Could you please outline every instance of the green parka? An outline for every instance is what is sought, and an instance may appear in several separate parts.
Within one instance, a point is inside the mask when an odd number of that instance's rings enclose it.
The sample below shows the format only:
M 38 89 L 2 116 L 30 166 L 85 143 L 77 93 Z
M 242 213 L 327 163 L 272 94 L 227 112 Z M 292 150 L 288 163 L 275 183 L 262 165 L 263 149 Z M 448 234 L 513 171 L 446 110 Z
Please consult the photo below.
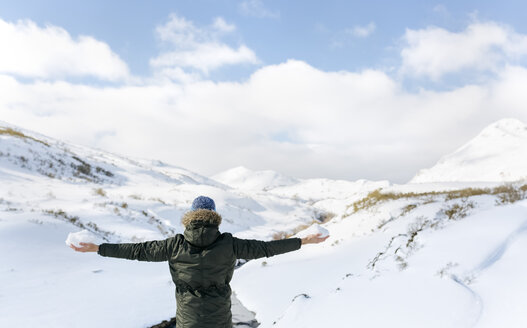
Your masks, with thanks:
M 136 243 L 128 243 L 114 244 L 104 243 L 99 246 L 98 255 L 142 261 L 168 261 L 170 271 L 172 279 L 176 286 L 176 300 L 177 304 L 176 319 L 176 328 L 232 328 L 231 299 L 231 289 L 229 283 L 232 278 L 236 259 L 253 259 L 272 256 L 296 250 L 301 247 L 301 239 L 297 238 L 265 242 L 265 241 L 241 239 L 234 237 L 229 233 L 220 233 L 218 228 L 221 222 L 221 217 L 217 212 L 204 209 L 200 209 L 185 214 L 182 219 L 185 229 L 184 234 L 178 234 L 168 239 Z

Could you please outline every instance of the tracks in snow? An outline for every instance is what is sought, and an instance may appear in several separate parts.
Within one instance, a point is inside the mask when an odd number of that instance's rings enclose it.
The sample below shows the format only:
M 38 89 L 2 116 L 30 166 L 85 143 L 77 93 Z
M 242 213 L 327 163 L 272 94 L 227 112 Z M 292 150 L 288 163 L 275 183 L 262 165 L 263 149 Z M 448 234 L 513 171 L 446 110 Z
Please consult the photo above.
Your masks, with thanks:
M 483 261 L 472 270 L 466 273 L 464 277 L 470 277 L 470 279 L 474 279 L 499 261 L 510 247 L 522 233 L 527 232 L 527 219 L 515 230 L 508 235 L 507 238 L 491 251 Z M 450 277 L 455 283 L 459 285 L 471 294 L 477 309 L 474 314 L 474 321 L 469 327 L 473 327 L 477 325 L 483 312 L 484 306 L 484 302 L 480 295 L 469 286 L 465 281 L 455 274 L 451 274 Z

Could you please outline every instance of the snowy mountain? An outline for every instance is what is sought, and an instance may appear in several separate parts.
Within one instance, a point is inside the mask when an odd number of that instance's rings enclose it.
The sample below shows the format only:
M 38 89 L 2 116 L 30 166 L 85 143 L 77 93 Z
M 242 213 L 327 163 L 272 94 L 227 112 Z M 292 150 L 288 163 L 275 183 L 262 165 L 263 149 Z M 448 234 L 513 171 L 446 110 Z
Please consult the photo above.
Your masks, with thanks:
M 409 182 L 416 183 L 448 181 L 515 181 L 527 178 L 527 125 L 516 119 L 502 119 L 486 128 L 472 140 L 451 154 L 444 157 L 432 168 L 422 170 Z
M 362 180 L 354 181 L 325 179 L 321 178 L 305 179 L 292 178 L 271 170 L 257 171 L 242 167 L 237 167 L 212 176 L 213 179 L 231 187 L 242 190 L 247 193 L 255 196 L 263 192 L 283 198 L 290 198 L 308 204 L 320 211 L 330 213 L 339 213 L 344 211 L 347 205 L 364 196 L 369 192 L 379 188 L 384 188 L 390 186 L 389 181 L 374 181 Z
M 330 231 L 330 238 L 323 244 L 304 246 L 298 251 L 274 257 L 249 261 L 235 271 L 232 287 L 241 303 L 254 313 L 262 327 L 523 327 L 527 319 L 524 309 L 527 305 L 524 261 L 527 242 L 527 185 L 522 183 L 504 184 L 486 173 L 495 162 L 511 179 L 522 176 L 520 168 L 509 163 L 515 152 L 521 152 L 524 134 L 519 121 L 503 120 L 491 126 L 457 152 L 444 158 L 445 178 L 429 170 L 419 175 L 423 181 L 444 181 L 398 185 L 385 182 L 290 178 L 273 171 L 253 171 L 240 167 L 208 178 L 179 167 L 151 160 L 134 159 L 65 143 L 6 124 L 0 123 L 0 279 L 0 327 L 149 327 L 175 315 L 174 289 L 166 263 L 149 263 L 102 258 L 95 254 L 76 254 L 63 243 L 70 232 L 88 230 L 101 241 L 132 242 L 162 238 L 183 231 L 179 219 L 197 195 L 204 194 L 213 197 L 224 220 L 220 228 L 243 238 L 268 239 L 293 235 L 306 227 L 319 225 Z M 465 165 L 473 165 L 471 175 L 473 182 L 462 179 Z
M 212 179 L 223 183 L 237 189 L 248 190 L 263 191 L 282 186 L 286 186 L 298 183 L 298 180 L 294 178 L 283 175 L 275 171 L 270 170 L 254 171 L 242 166 L 239 166 L 212 176 Z
M 69 215 L 79 216 L 78 225 L 87 226 L 91 223 L 118 240 L 128 237 L 117 231 L 138 223 L 151 232 L 146 235 L 134 234 L 135 238 L 142 239 L 170 234 L 182 228 L 178 220 L 182 213 L 188 209 L 192 200 L 201 193 L 213 196 L 226 219 L 224 228 L 230 231 L 251 234 L 250 229 L 258 229 L 252 235 L 259 238 L 270 238 L 278 222 L 287 230 L 315 219 L 315 209 L 296 200 L 265 194 L 250 196 L 216 181 L 185 169 L 160 162 L 140 159 L 129 159 L 118 155 L 60 142 L 34 133 L 3 124 L 0 128 L 0 178 L 4 184 L 2 199 L 13 207 L 26 211 L 52 212 L 65 211 Z M 97 216 L 90 215 L 89 207 L 95 208 Z M 57 200 L 67 201 L 57 205 Z M 117 224 L 113 219 L 119 219 Z M 81 206 L 77 203 L 86 203 Z M 104 220 L 99 222 L 103 215 Z

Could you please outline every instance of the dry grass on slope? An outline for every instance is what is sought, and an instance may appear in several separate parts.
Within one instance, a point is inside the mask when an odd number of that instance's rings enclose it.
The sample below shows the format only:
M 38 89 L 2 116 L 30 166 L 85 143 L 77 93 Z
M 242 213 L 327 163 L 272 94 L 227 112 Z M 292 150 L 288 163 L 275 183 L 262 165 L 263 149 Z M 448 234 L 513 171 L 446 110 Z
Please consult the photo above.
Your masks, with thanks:
M 30 136 L 28 136 L 19 131 L 17 131 L 11 128 L 0 128 L 0 135 L 6 135 L 19 138 L 32 140 L 33 141 L 38 142 L 44 145 L 49 147 L 49 144 L 43 141 Z
M 422 199 L 425 203 L 437 201 L 439 197 L 443 197 L 441 200 L 447 201 L 457 199 L 466 199 L 470 197 L 485 195 L 492 195 L 497 197 L 496 201 L 497 205 L 509 204 L 526 198 L 527 194 L 527 184 L 509 183 L 493 188 L 467 188 L 449 191 L 440 191 L 399 193 L 393 192 L 382 192 L 381 188 L 371 192 L 365 197 L 348 206 L 348 208 L 353 208 L 352 213 L 371 208 L 378 204 L 389 201 L 403 199 L 417 198 Z

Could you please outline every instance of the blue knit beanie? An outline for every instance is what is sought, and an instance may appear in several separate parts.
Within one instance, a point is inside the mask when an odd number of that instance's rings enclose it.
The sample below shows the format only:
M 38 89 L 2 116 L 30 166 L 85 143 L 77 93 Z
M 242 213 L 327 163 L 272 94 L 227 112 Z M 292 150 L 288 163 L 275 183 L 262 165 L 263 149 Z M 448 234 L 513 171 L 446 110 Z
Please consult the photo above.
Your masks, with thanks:
M 200 209 L 206 209 L 210 210 L 215 211 L 216 209 L 214 201 L 210 198 L 205 196 L 200 196 L 196 198 L 195 198 L 193 202 L 191 207 L 191 211 L 194 211 Z

